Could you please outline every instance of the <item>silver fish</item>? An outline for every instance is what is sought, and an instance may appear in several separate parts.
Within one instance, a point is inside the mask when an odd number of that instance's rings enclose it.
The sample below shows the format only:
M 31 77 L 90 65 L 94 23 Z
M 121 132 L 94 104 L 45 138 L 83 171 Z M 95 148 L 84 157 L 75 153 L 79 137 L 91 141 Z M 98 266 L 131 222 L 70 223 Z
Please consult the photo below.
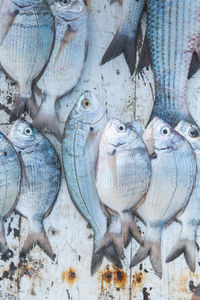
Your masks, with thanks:
M 123 4 L 122 10 L 121 23 L 114 38 L 111 43 L 104 55 L 101 64 L 103 64 L 118 56 L 123 53 L 129 68 L 131 75 L 133 74 L 135 66 L 136 60 L 136 56 L 137 40 L 139 27 L 142 14 L 144 7 L 146 3 L 146 0 L 115 0 L 110 2 L 118 1 Z
M 196 240 L 197 228 L 200 223 L 200 130 L 195 126 L 190 124 L 185 121 L 180 121 L 178 125 L 174 129 L 184 136 L 190 143 L 194 151 L 196 159 L 197 165 L 197 170 L 196 181 L 188 204 L 184 212 L 176 218 L 182 223 L 182 230 L 180 236 L 171 251 L 167 259 L 167 263 L 175 259 L 183 253 L 185 257 L 187 263 L 192 272 L 195 272 L 196 264 L 196 259 L 197 251 Z
M 16 11 L 11 13 L 13 17 L 11 24 L 7 27 L 7 31 L 0 47 L 0 61 L 1 65 L 5 71 L 12 79 L 18 83 L 19 87 L 19 93 L 18 98 L 14 106 L 13 111 L 10 117 L 10 121 L 14 120 L 25 111 L 28 111 L 32 116 L 36 111 L 36 105 L 32 93 L 32 83 L 40 74 L 44 68 L 48 60 L 52 48 L 54 35 L 54 21 L 49 6 L 45 0 L 4 0 L 0 2 L 1 9 L 0 10 L 0 16 L 5 14 L 5 19 L 9 15 L 8 11 L 12 5 L 16 6 Z M 2 27 L 1 21 L 0 17 L 0 36 Z
M 94 243 L 93 256 L 91 268 L 92 275 L 100 266 L 104 255 L 115 264 L 121 266 L 121 263 L 113 246 L 106 247 L 101 252 L 95 253 L 95 250 L 99 244 L 107 229 L 107 219 L 102 210 L 99 198 L 95 184 L 96 171 L 96 167 L 100 137 L 103 129 L 107 121 L 105 110 L 95 97 L 89 91 L 85 91 L 82 95 L 72 110 L 66 122 L 62 143 L 62 155 L 66 181 L 71 198 L 74 204 L 83 217 L 89 222 L 94 232 Z
M 16 209 L 19 213 L 28 219 L 29 223 L 29 232 L 20 253 L 21 257 L 25 256 L 35 244 L 39 245 L 51 259 L 54 259 L 54 254 L 43 226 L 42 220 L 49 215 L 55 203 L 59 191 L 61 178 L 61 166 L 57 155 L 51 143 L 40 132 L 25 121 L 19 119 L 14 124 L 9 134 L 9 138 L 19 155 L 22 171 L 22 179 L 19 200 Z
M 0 252 L 4 254 L 8 250 L 3 224 L 3 220 L 11 213 L 14 208 L 16 204 L 17 199 L 19 195 L 21 178 L 21 169 L 20 164 L 17 153 L 12 145 L 6 137 L 0 132 Z
M 145 200 L 141 206 L 137 209 L 138 216 L 143 220 L 147 227 L 144 242 L 144 247 L 141 246 L 133 258 L 131 263 L 131 267 L 136 265 L 145 259 L 149 255 L 152 266 L 158 276 L 162 278 L 161 247 L 161 234 L 164 226 L 176 216 L 186 205 L 189 199 L 195 181 L 196 169 L 196 162 L 194 152 L 191 146 L 187 140 L 173 129 L 169 124 L 158 118 L 154 118 L 148 126 L 143 135 L 143 139 L 150 153 L 154 150 L 154 155 L 151 161 L 152 173 L 150 186 Z
M 61 136 L 59 128 L 59 124 L 56 115 L 55 105 L 58 100 L 68 93 L 72 91 L 77 84 L 81 76 L 83 69 L 87 53 L 88 39 L 88 19 L 87 10 L 83 0 L 71 0 L 66 2 L 67 1 L 55 1 L 53 5 L 51 6 L 53 14 L 55 18 L 55 38 L 54 47 L 48 64 L 41 78 L 38 82 L 37 85 L 41 92 L 41 104 L 33 123 L 37 128 L 42 129 L 47 128 L 50 132 L 54 133 L 58 140 L 61 140 Z
M 113 215 L 118 224 L 117 230 L 115 233 L 114 241 L 120 252 L 123 252 L 123 245 L 126 247 L 129 241 L 129 232 L 141 245 L 142 241 L 142 238 L 133 218 L 133 211 L 141 202 L 148 189 L 150 180 L 151 170 L 150 161 L 146 147 L 142 139 L 135 131 L 131 129 L 123 122 L 117 119 L 111 119 L 107 124 L 103 132 L 100 143 L 97 169 L 96 184 L 99 195 L 102 202 Z M 106 235 L 105 238 L 105 242 L 114 237 Z
M 153 67 L 156 95 L 155 96 L 155 101 L 151 115 L 151 119 L 158 116 L 173 126 L 176 126 L 180 120 L 185 120 L 194 124 L 195 123 L 188 109 L 186 101 L 186 85 L 190 66 L 193 54 L 196 52 L 200 58 L 200 20 L 199 16 L 200 6 L 200 0 L 180 0 L 147 0 L 147 35 Z

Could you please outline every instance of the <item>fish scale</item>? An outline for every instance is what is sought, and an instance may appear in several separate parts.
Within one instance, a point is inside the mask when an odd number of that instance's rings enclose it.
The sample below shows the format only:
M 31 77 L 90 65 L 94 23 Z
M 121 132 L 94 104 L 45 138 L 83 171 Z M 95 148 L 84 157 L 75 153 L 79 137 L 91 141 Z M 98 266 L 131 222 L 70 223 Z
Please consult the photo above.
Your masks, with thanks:
M 198 49 L 200 41 L 200 18 L 199 14 L 200 8 L 200 1 L 191 1 L 185 0 L 181 1 L 175 0 L 158 0 L 160 1 L 147 0 L 147 35 L 153 64 L 153 68 L 156 92 L 154 107 L 151 116 L 151 120 L 155 115 L 160 117 L 174 126 L 182 119 L 195 123 L 189 112 L 186 103 L 186 86 L 188 73 L 193 53 Z

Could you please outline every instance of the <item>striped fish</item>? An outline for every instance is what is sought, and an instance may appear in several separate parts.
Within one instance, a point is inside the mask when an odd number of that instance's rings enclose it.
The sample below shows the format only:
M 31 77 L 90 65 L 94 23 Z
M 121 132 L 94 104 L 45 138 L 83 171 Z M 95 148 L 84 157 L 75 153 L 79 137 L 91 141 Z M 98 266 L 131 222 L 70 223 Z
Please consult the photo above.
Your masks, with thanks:
M 184 212 L 179 216 L 177 218 L 182 225 L 182 230 L 179 238 L 178 238 L 176 243 L 168 255 L 167 262 L 169 262 L 175 259 L 183 253 L 185 257 L 187 263 L 192 272 L 195 272 L 196 265 L 197 247 L 196 241 L 197 235 L 197 228 L 200 223 L 200 132 L 199 128 L 184 121 L 180 121 L 178 125 L 174 129 L 184 136 L 190 143 L 194 151 L 196 159 L 197 165 L 197 172 L 195 184 L 188 204 Z
M 200 55 L 200 19 L 199 15 L 200 9 L 200 0 L 147 0 L 147 36 L 152 60 L 154 77 L 156 94 L 155 95 L 155 101 L 151 115 L 151 119 L 158 116 L 173 126 L 176 126 L 180 120 L 185 120 L 189 122 L 195 123 L 188 109 L 186 101 L 186 87 L 188 74 L 193 54 L 195 51 L 199 57 Z
M 146 257 L 150 256 L 150 260 L 153 268 L 158 276 L 162 278 L 161 239 L 161 234 L 164 226 L 178 214 L 186 205 L 188 201 L 195 181 L 196 171 L 196 162 L 194 152 L 189 142 L 172 128 L 169 124 L 158 118 L 154 118 L 148 126 L 143 135 L 143 139 L 152 158 L 151 161 L 152 173 L 150 186 L 145 201 L 141 204 L 137 210 L 138 217 L 146 224 L 146 230 L 144 242 L 144 246 L 141 246 L 136 253 L 131 262 L 131 267 L 132 267 L 143 261 Z
M 115 264 L 121 267 L 121 263 L 115 250 L 113 245 L 106 245 L 102 251 L 94 252 L 101 241 L 107 229 L 107 218 L 103 212 L 100 202 L 95 183 L 97 158 L 98 154 L 98 147 L 102 131 L 107 121 L 105 110 L 95 97 L 90 92 L 86 91 L 82 95 L 72 110 L 66 122 L 62 143 L 62 155 L 66 181 L 71 198 L 74 204 L 83 217 L 88 221 L 92 228 L 94 233 L 94 240 L 93 255 L 91 267 L 91 272 L 93 275 L 101 265 L 104 255 Z

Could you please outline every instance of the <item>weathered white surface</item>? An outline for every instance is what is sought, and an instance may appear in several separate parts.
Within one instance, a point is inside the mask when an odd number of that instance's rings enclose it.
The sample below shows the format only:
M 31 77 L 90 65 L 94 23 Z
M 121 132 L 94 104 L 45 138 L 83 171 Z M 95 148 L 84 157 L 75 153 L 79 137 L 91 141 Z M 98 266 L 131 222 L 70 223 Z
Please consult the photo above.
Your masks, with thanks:
M 110 273 L 106 276 L 108 261 L 104 260 L 102 267 L 92 278 L 90 274 L 90 265 L 93 246 L 92 230 L 88 228 L 87 223 L 80 215 L 70 200 L 64 179 L 62 178 L 61 190 L 55 206 L 51 214 L 44 222 L 52 247 L 56 254 L 56 259 L 54 263 L 37 247 L 31 251 L 27 260 L 22 266 L 18 267 L 19 259 L 19 253 L 28 229 L 28 221 L 14 213 L 10 216 L 5 224 L 8 242 L 14 256 L 6 262 L 0 261 L 1 268 L 0 283 L 0 299 L 39 300 L 43 299 L 95 300 L 99 299 L 106 300 L 110 299 L 123 300 L 138 299 L 151 300 L 163 299 L 178 300 L 191 299 L 192 295 L 190 280 L 196 287 L 200 282 L 200 268 L 198 264 L 196 274 L 190 273 L 183 257 L 179 257 L 175 262 L 168 264 L 164 262 L 169 251 L 181 228 L 179 224 L 174 223 L 163 232 L 163 280 L 156 277 L 147 258 L 142 265 L 129 270 L 128 265 L 138 246 L 136 242 L 132 242 L 126 252 L 127 258 L 124 263 L 124 273 L 119 274 L 110 264 L 109 268 Z M 140 118 L 146 124 L 153 102 L 153 85 L 152 74 L 149 70 L 144 78 L 130 77 L 123 55 L 103 66 L 99 65 L 103 54 L 111 40 L 120 20 L 120 5 L 116 3 L 110 6 L 108 0 L 92 0 L 88 5 L 90 16 L 89 24 L 90 32 L 90 41 L 89 54 L 81 81 L 70 97 L 63 99 L 57 107 L 61 124 L 63 125 L 70 110 L 82 91 L 90 90 L 107 106 L 108 117 L 118 117 L 126 121 Z M 7 134 L 10 127 L 8 120 L 9 116 L 6 112 L 7 108 L 11 108 L 10 99 L 14 100 L 16 96 L 16 87 L 0 72 L 0 104 L 1 125 L 0 130 Z M 200 71 L 188 84 L 188 100 L 191 113 L 200 125 Z M 54 137 L 48 135 L 55 146 L 60 156 L 60 146 Z M 75 279 L 70 283 L 67 275 L 71 268 L 75 274 Z M 124 280 L 120 281 L 120 275 L 124 275 Z M 20 228 L 20 237 L 17 233 Z M 110 284 L 108 282 L 111 275 Z

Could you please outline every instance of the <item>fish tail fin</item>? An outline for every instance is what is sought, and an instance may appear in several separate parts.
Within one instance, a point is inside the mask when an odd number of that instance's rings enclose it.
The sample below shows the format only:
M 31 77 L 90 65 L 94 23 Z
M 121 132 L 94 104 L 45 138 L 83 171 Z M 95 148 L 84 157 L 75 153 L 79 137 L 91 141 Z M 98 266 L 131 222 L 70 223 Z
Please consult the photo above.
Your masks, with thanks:
M 32 117 L 30 118 L 34 118 L 35 114 L 36 114 L 37 108 L 35 101 L 33 97 L 22 97 L 20 95 L 14 105 L 14 107 L 10 116 L 10 122 L 12 122 L 16 120 L 20 117 L 22 113 L 27 112 Z
M 57 139 L 57 140 L 61 142 L 62 138 L 62 137 L 59 126 L 59 122 L 58 122 L 56 114 L 55 107 L 52 108 L 51 111 L 48 111 L 45 107 L 44 105 L 41 105 L 33 121 L 33 125 L 41 131 L 45 130 L 45 129 L 54 135 Z
M 162 276 L 162 268 L 161 249 L 161 243 L 160 239 L 154 239 L 154 235 L 153 237 L 152 235 L 151 239 L 145 239 L 144 242 L 143 246 L 140 247 L 135 255 L 132 260 L 130 266 L 131 267 L 135 266 L 141 262 L 146 258 L 149 256 L 150 256 L 150 261 L 153 268 L 156 274 L 161 278 Z M 153 238 L 154 240 L 152 241 Z
M 40 226 L 40 231 L 35 232 L 35 231 L 30 230 L 22 248 L 20 252 L 20 257 L 25 257 L 34 246 L 37 245 L 53 260 L 54 260 L 55 256 L 55 254 L 54 254 L 47 236 L 43 226 Z
M 136 62 L 136 35 L 132 37 L 128 36 L 128 34 L 122 32 L 122 30 L 118 30 L 118 31 L 108 48 L 105 53 L 102 59 L 101 63 L 102 65 L 115 58 L 121 54 L 123 53 L 126 61 L 128 65 L 131 75 L 135 72 L 134 71 Z
M 151 56 L 150 52 L 149 47 L 147 36 L 146 34 L 144 38 L 144 39 L 140 56 L 136 71 L 136 73 L 142 75 L 143 70 L 145 67 L 148 71 L 149 67 L 152 67 L 152 63 Z
M 195 272 L 196 266 L 196 259 L 197 247 L 195 241 L 193 241 L 186 239 L 180 239 L 172 249 L 166 260 L 167 264 L 168 263 L 174 260 L 180 256 L 183 253 L 187 264 L 192 272 Z
M 132 214 L 130 213 L 123 213 L 121 217 L 122 227 L 122 233 L 124 246 L 126 249 L 129 244 L 131 237 L 132 236 L 138 243 L 142 245 L 143 241 L 141 234 L 137 226 L 134 218 Z
M 104 254 L 107 259 L 113 264 L 117 267 L 122 269 L 123 267 L 119 256 L 113 245 L 110 245 L 104 249 Z
M 103 259 L 103 252 L 99 252 L 95 253 L 96 245 L 97 245 L 97 241 L 94 242 L 94 247 L 92 256 L 91 267 L 91 276 L 93 276 L 100 267 L 102 263 Z
M 194 52 L 192 58 L 190 66 L 188 75 L 188 79 L 190 79 L 200 68 L 200 57 L 197 52 Z

